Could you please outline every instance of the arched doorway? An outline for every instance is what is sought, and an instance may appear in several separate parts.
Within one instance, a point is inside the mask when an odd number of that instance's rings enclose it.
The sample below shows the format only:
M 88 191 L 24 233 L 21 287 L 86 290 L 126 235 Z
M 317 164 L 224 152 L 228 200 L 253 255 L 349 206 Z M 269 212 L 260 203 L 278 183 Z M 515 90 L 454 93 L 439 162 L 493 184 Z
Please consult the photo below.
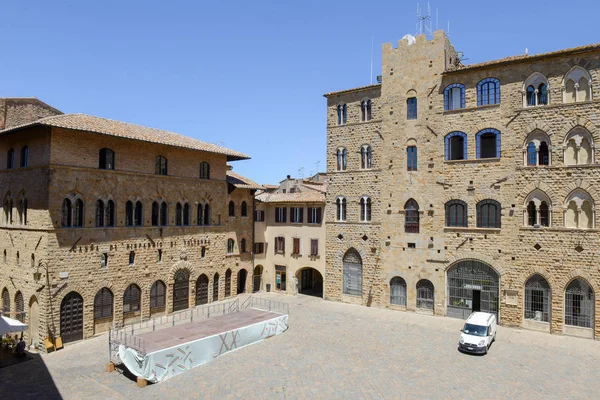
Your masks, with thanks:
M 29 316 L 28 325 L 28 344 L 30 345 L 40 340 L 39 335 L 39 305 L 36 297 L 32 296 L 29 302 L 29 307 L 28 318 Z
M 71 292 L 62 299 L 60 310 L 60 330 L 62 342 L 66 343 L 83 339 L 83 298 L 76 292 Z
M 447 293 L 448 298 L 447 307 L 447 316 L 452 317 L 466 319 L 473 311 L 480 311 L 492 313 L 499 317 L 499 276 L 493 268 L 487 264 L 476 260 L 463 260 L 450 267 L 447 272 Z
M 209 279 L 205 274 L 201 274 L 199 278 L 197 279 L 196 284 L 196 306 L 206 304 L 208 303 L 208 297 Z
M 244 293 L 245 293 L 246 289 L 247 272 L 245 269 L 241 269 L 238 273 L 237 280 L 237 294 Z
M 255 293 L 261 290 L 262 282 L 263 266 L 259 265 L 254 268 L 253 277 L 253 293 Z
M 186 309 L 189 307 L 189 271 L 181 269 L 175 273 L 173 291 L 173 312 Z
M 225 275 L 225 298 L 230 297 L 231 295 L 231 277 L 232 273 L 231 269 L 227 269 Z
M 308 295 L 319 297 L 323 297 L 323 277 L 321 273 L 317 270 L 309 267 L 310 268 L 304 268 L 298 271 L 296 275 L 298 279 L 298 293 Z
M 345 294 L 357 296 L 362 296 L 362 259 L 358 251 L 351 247 L 346 253 L 343 258 L 343 293 Z

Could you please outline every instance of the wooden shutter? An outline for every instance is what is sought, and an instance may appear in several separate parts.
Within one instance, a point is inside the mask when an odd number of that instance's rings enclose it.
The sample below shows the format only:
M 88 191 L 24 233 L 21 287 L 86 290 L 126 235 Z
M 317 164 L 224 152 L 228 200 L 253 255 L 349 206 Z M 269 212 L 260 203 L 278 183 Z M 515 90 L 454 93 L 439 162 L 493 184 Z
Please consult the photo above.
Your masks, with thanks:
M 300 239 L 298 238 L 294 238 L 293 241 L 293 254 L 300 254 Z

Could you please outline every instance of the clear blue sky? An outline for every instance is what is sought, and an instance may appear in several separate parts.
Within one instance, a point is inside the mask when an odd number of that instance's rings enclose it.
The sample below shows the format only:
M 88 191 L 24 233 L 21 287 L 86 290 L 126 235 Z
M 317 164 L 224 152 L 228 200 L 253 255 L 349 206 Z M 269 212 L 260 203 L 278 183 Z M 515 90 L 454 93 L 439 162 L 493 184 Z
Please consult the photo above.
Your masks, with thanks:
M 380 73 L 381 43 L 396 41 L 416 29 L 416 1 L 380 1 L 274 0 L 270 1 L 86 0 L 0 0 L 0 97 L 36 97 L 67 113 L 85 113 L 173 131 L 247 153 L 253 159 L 233 163 L 235 170 L 261 183 L 276 183 L 289 174 L 296 176 L 302 166 L 306 175 L 325 168 L 326 133 L 324 93 L 369 84 L 371 37 L 374 41 L 374 76 Z M 598 20 L 600 1 L 523 1 L 440 0 L 431 3 L 435 29 L 435 9 L 439 8 L 439 26 L 445 28 L 449 19 L 451 42 L 473 63 L 523 53 L 526 46 L 531 54 L 599 42 Z

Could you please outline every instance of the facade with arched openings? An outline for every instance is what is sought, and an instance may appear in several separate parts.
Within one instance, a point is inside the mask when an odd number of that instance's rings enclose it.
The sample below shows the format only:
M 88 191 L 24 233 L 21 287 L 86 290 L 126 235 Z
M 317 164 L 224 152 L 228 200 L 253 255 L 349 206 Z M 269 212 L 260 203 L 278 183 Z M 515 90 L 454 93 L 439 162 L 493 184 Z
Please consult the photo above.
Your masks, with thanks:
M 561 334 L 600 338 L 600 306 L 598 298 L 600 275 L 594 257 L 600 242 L 596 205 L 600 198 L 600 168 L 597 145 L 600 138 L 600 106 L 596 103 L 600 90 L 596 77 L 600 72 L 600 46 L 593 45 L 547 53 L 464 65 L 444 32 L 435 32 L 431 40 L 419 36 L 413 44 L 403 39 L 396 45 L 384 44 L 382 52 L 382 80 L 379 84 L 327 93 L 327 162 L 330 179 L 328 192 L 327 273 L 328 299 L 461 318 L 476 310 L 493 312 L 502 324 Z M 364 97 L 371 99 L 375 111 L 379 104 L 385 104 L 384 112 L 367 123 L 349 113 L 344 126 L 336 125 L 335 106 L 344 103 L 349 111 L 357 108 Z M 347 292 L 344 256 L 351 247 L 360 251 L 363 269 L 361 294 Z M 353 149 L 368 141 L 376 161 L 384 159 L 384 164 L 367 171 L 360 168 L 360 155 L 349 152 L 345 170 L 336 170 L 336 149 Z M 372 219 L 368 224 L 349 207 L 367 193 L 372 202 Z M 345 219 L 337 218 L 335 200 L 339 198 L 347 199 L 348 208 Z M 416 104 L 420 96 L 418 114 L 408 112 L 409 104 Z

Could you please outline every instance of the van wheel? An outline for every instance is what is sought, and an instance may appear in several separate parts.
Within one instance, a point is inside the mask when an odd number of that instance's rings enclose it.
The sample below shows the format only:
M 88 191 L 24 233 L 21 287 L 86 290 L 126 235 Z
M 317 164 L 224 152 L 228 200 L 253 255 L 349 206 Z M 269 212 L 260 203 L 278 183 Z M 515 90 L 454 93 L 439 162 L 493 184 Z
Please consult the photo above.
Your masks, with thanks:
M 495 342 L 496 338 L 496 334 L 495 332 L 492 340 L 492 343 Z

